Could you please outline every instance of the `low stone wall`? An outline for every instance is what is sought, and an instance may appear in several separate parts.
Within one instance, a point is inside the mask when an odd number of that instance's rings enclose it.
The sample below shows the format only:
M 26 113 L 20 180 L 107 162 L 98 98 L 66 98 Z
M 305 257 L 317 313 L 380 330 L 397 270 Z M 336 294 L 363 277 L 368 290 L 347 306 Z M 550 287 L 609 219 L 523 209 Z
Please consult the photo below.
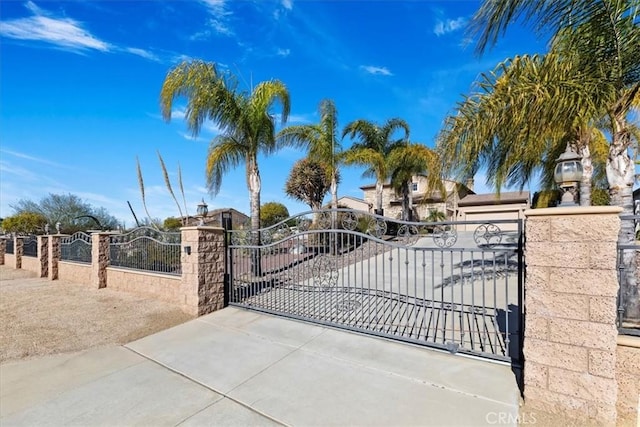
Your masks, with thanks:
M 618 421 L 617 425 L 624 426 L 636 426 L 640 425 L 640 337 L 624 336 L 618 336 L 618 342 L 616 356 L 616 375 L 618 395 L 617 405 Z
M 12 268 L 16 268 L 16 258 L 15 254 L 9 254 L 5 253 L 4 260 L 4 265 L 6 265 Z
M 57 267 L 58 275 L 58 279 L 80 284 L 89 285 L 91 277 L 92 268 L 90 264 L 84 264 L 71 262 L 59 261 Z
M 181 295 L 181 276 L 173 276 L 141 271 L 126 270 L 113 267 L 107 267 L 107 288 L 126 292 L 156 299 L 179 305 L 184 305 L 184 299 Z
M 21 268 L 25 270 L 34 272 L 38 274 L 40 274 L 41 264 L 40 266 L 40 261 L 37 257 L 23 256 L 22 257 L 22 263 Z

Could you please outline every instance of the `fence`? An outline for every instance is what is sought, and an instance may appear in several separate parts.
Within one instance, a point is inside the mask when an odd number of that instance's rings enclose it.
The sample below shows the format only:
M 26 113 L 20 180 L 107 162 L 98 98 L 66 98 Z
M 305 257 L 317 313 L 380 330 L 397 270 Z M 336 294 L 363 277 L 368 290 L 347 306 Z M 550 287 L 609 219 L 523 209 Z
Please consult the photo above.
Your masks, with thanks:
M 38 257 L 38 247 L 37 236 L 31 235 L 24 238 L 23 243 L 23 255 L 30 257 Z
M 109 239 L 110 265 L 116 267 L 157 272 L 175 275 L 181 275 L 181 260 L 180 256 L 181 232 L 162 232 L 149 227 L 140 227 L 126 234 L 112 235 Z
M 92 239 L 90 235 L 83 232 L 77 232 L 70 236 L 65 236 L 60 239 L 60 259 L 66 261 L 85 263 L 92 263 Z
M 638 284 L 640 280 L 638 265 L 640 262 L 640 246 L 637 240 L 633 243 L 625 244 L 618 244 L 617 251 L 617 265 L 619 285 L 620 285 L 618 296 L 617 309 L 617 325 L 620 333 L 630 335 L 640 336 L 640 297 L 638 289 Z M 640 215 L 634 215 L 632 216 L 621 216 L 621 221 L 633 221 L 637 239 L 640 230 Z
M 12 235 L 11 237 L 5 240 L 6 244 L 5 251 L 6 254 L 14 254 L 14 240 Z

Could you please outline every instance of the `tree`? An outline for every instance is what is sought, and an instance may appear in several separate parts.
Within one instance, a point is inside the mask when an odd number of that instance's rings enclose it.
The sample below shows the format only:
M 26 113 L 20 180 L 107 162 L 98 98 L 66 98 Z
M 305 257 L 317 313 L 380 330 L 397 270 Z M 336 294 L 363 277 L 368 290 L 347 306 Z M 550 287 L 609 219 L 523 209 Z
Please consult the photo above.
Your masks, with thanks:
M 290 126 L 283 129 L 278 133 L 277 138 L 283 145 L 296 147 L 305 146 L 308 151 L 307 158 L 313 161 L 318 162 L 323 166 L 327 173 L 331 182 L 330 187 L 332 204 L 332 208 L 337 208 L 337 191 L 339 172 L 341 144 L 337 137 L 337 130 L 338 124 L 336 107 L 332 100 L 326 99 L 321 101 L 318 108 L 320 115 L 320 122 L 317 124 Z
M 208 190 L 213 194 L 218 194 L 225 172 L 245 163 L 247 184 L 250 194 L 251 226 L 254 231 L 260 229 L 260 198 L 261 182 L 258 163 L 258 154 L 270 155 L 276 150 L 274 117 L 270 112 L 275 103 L 279 101 L 281 105 L 281 121 L 285 124 L 290 110 L 290 98 L 286 86 L 278 80 L 272 80 L 259 83 L 250 93 L 239 91 L 232 75 L 220 73 L 214 63 L 209 63 L 199 60 L 182 62 L 168 72 L 163 83 L 160 96 L 162 115 L 168 122 L 171 118 L 173 102 L 178 97 L 184 97 L 187 101 L 185 118 L 188 128 L 194 136 L 198 135 L 205 120 L 212 120 L 223 132 L 211 141 L 206 162 L 206 173 Z M 259 233 L 254 233 L 254 244 L 259 244 Z
M 594 96 L 588 98 L 608 121 L 611 138 L 606 165 L 606 170 L 611 202 L 623 208 L 623 213 L 629 215 L 633 213 L 632 189 L 634 182 L 635 170 L 629 150 L 634 145 L 632 128 L 628 119 L 631 107 L 640 105 L 640 56 L 637 49 L 640 44 L 640 26 L 638 22 L 639 1 L 588 0 L 577 2 L 570 0 L 562 0 L 551 2 L 533 2 L 529 0 L 485 0 L 473 19 L 471 27 L 472 31 L 480 35 L 477 51 L 482 52 L 487 46 L 493 44 L 512 22 L 522 19 L 526 23 L 533 22 L 537 32 L 551 30 L 562 49 L 558 50 L 562 53 L 573 52 L 572 60 L 588 79 L 599 81 L 605 90 L 597 90 Z M 625 280 L 624 299 L 629 302 L 626 309 L 627 315 L 640 323 L 640 297 L 635 276 L 635 251 L 625 251 L 621 260 L 627 272 Z M 624 245 L 635 241 L 634 222 L 625 220 L 621 225 L 619 243 Z
M 289 214 L 288 210 L 284 204 L 277 202 L 269 202 L 262 205 L 260 212 L 261 227 L 268 227 L 288 218 Z
M 376 177 L 376 212 L 382 214 L 382 203 L 383 185 L 389 177 L 388 157 L 392 149 L 402 144 L 406 144 L 410 132 L 408 124 L 404 120 L 397 118 L 392 118 L 380 126 L 369 121 L 361 119 L 349 123 L 343 131 L 343 138 L 348 134 L 352 139 L 357 138 L 356 142 L 343 154 L 343 162 L 348 165 L 359 165 L 367 168 L 363 174 L 364 177 Z M 404 130 L 403 138 L 392 140 L 393 134 L 399 130 Z
M 62 233 L 71 234 L 77 231 L 85 231 L 91 229 L 101 229 L 105 230 L 118 228 L 119 224 L 118 220 L 101 207 L 96 208 L 85 202 L 77 196 L 70 194 L 50 194 L 37 202 L 24 199 L 18 201 L 15 205 L 10 205 L 16 214 L 26 212 L 39 213 L 45 218 L 47 223 L 53 228 L 58 222 Z
M 2 223 L 2 228 L 7 232 L 11 232 L 21 234 L 43 234 L 45 226 L 47 223 L 47 218 L 40 213 L 34 212 L 24 211 L 5 218 Z
M 310 206 L 312 210 L 317 211 L 321 209 L 324 197 L 331 187 L 331 182 L 326 169 L 322 163 L 308 159 L 302 159 L 295 163 L 285 184 L 285 193 L 289 196 Z
M 180 229 L 184 224 L 183 223 L 183 219 L 179 219 L 174 217 L 169 217 L 164 220 L 163 224 L 163 228 L 168 231 L 176 231 Z
M 398 146 L 390 152 L 388 159 L 390 174 L 390 182 L 392 187 L 396 193 L 402 195 L 402 219 L 406 221 L 411 221 L 413 205 L 411 184 L 414 176 L 419 174 L 427 177 L 427 193 L 437 189 L 441 194 L 446 195 L 446 191 L 442 183 L 441 174 L 441 161 L 438 153 L 421 144 L 415 143 L 406 143 L 408 144 Z

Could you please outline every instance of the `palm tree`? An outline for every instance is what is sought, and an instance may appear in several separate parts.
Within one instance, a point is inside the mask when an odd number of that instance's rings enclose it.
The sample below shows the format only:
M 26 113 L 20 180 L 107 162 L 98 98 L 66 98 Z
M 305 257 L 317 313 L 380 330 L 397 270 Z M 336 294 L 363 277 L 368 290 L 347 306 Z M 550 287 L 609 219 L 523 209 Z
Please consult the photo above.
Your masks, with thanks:
M 356 142 L 344 153 L 343 160 L 346 165 L 358 165 L 367 167 L 362 176 L 376 178 L 376 213 L 383 215 L 382 200 L 384 182 L 389 178 L 388 156 L 394 148 L 400 145 L 405 145 L 409 135 L 409 125 L 403 120 L 399 118 L 393 118 L 388 120 L 381 126 L 366 120 L 362 119 L 351 122 L 344 128 L 342 137 L 349 135 L 352 139 L 357 138 Z M 404 130 L 404 138 L 392 140 L 393 133 L 398 130 Z
M 602 134 L 594 131 L 594 123 L 602 113 L 592 99 L 604 86 L 597 81 L 587 79 L 576 68 L 574 64 L 552 53 L 542 56 L 519 56 L 501 63 L 493 71 L 481 75 L 476 92 L 459 103 L 455 114 L 448 117 L 438 139 L 438 147 L 449 171 L 457 173 L 460 179 L 470 177 L 482 166 L 487 167 L 487 176 L 498 193 L 502 185 L 524 187 L 534 173 L 542 167 L 544 174 L 543 181 L 548 185 L 553 185 L 553 172 L 555 160 L 569 142 L 581 153 L 584 171 L 581 204 L 590 205 L 590 189 L 594 168 L 591 152 L 596 154 L 596 161 L 604 162 L 602 155 L 603 139 Z
M 622 207 L 623 213 L 631 215 L 633 211 L 632 191 L 635 175 L 634 164 L 629 152 L 634 143 L 628 117 L 633 105 L 638 103 L 640 88 L 640 56 L 637 49 L 640 44 L 640 27 L 638 20 L 639 0 L 586 0 L 579 2 L 572 0 L 561 0 L 544 2 L 527 0 L 485 0 L 473 19 L 471 27 L 473 32 L 480 35 L 477 51 L 481 52 L 489 45 L 495 43 L 499 35 L 505 31 L 509 24 L 521 18 L 526 22 L 533 22 L 538 32 L 552 30 L 555 39 L 566 39 L 563 43 L 575 52 L 578 66 L 588 78 L 598 80 L 610 89 L 603 91 L 608 95 L 590 98 L 597 104 L 597 108 L 605 111 L 611 133 L 611 140 L 606 165 L 606 172 L 612 204 Z M 632 251 L 625 251 L 622 262 L 629 274 L 627 290 L 631 295 L 627 313 L 636 320 L 640 320 L 640 293 L 637 288 L 634 271 L 635 255 Z M 635 240 L 633 221 L 622 221 L 619 243 L 627 244 Z
M 440 194 L 446 194 L 441 178 L 441 161 L 438 153 L 419 143 L 408 143 L 405 145 L 398 146 L 390 152 L 388 159 L 390 174 L 390 182 L 393 189 L 402 196 L 402 220 L 407 221 L 413 220 L 412 216 L 413 202 L 411 186 L 413 177 L 420 174 L 426 176 L 427 180 L 427 185 L 426 194 L 436 189 L 440 191 Z
M 225 173 L 243 163 L 245 164 L 247 184 L 250 194 L 251 226 L 254 231 L 260 229 L 260 198 L 261 182 L 258 164 L 258 154 L 272 154 L 276 149 L 274 116 L 269 111 L 278 100 L 281 104 L 281 120 L 285 123 L 290 111 L 290 98 L 286 86 L 278 80 L 272 80 L 259 83 L 250 93 L 239 91 L 232 77 L 219 72 L 214 64 L 196 60 L 191 62 L 185 61 L 170 70 L 164 81 L 160 95 L 162 114 L 165 120 L 170 121 L 173 103 L 176 97 L 185 97 L 187 101 L 185 118 L 189 129 L 194 136 L 198 135 L 205 120 L 212 120 L 223 132 L 211 141 L 206 162 L 206 173 L 208 190 L 213 194 L 218 194 Z M 254 244 L 259 243 L 259 235 L 254 233 Z
M 337 191 L 339 171 L 341 147 L 341 143 L 336 136 L 337 126 L 338 126 L 337 111 L 334 102 L 328 99 L 324 99 L 319 104 L 320 122 L 316 124 L 289 126 L 281 130 L 276 137 L 278 142 L 285 146 L 306 147 L 308 151 L 308 159 L 319 163 L 324 167 L 328 174 L 331 183 L 330 188 L 333 209 L 337 209 Z

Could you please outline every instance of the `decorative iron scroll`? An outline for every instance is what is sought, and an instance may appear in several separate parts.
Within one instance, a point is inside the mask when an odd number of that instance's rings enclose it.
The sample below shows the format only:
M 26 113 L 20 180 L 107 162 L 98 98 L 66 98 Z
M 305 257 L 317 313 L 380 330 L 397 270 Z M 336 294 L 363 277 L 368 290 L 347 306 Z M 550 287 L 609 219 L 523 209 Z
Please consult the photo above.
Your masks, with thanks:
M 23 243 L 23 255 L 31 257 L 37 257 L 38 247 L 37 240 L 37 236 L 33 235 L 24 238 Z
M 452 246 L 456 243 L 457 239 L 457 234 L 456 230 L 449 226 L 437 225 L 434 229 L 433 240 L 436 245 L 442 248 L 448 248 Z
M 416 243 L 419 237 L 419 231 L 417 227 L 412 225 L 405 225 L 407 224 L 401 226 L 398 230 L 397 235 L 399 241 L 406 245 L 410 245 Z
M 181 232 L 165 232 L 154 229 L 150 227 L 139 227 L 127 233 L 114 235 L 110 235 L 110 243 L 114 244 L 130 242 L 142 237 L 152 239 L 165 244 L 180 244 L 181 240 Z
M 341 301 L 339 301 L 336 305 L 336 311 L 340 313 L 350 313 L 354 311 L 362 306 L 362 303 L 356 300 L 352 299 L 345 299 Z
M 368 224 L 367 233 L 375 237 L 380 238 L 386 234 L 387 230 L 387 226 L 386 221 L 379 218 L 371 217 Z
M 490 223 L 486 223 L 477 227 L 474 233 L 474 240 L 478 246 L 491 247 L 495 246 L 501 243 L 502 239 L 502 234 L 501 230 L 497 225 Z
M 337 286 L 338 277 L 337 264 L 335 258 L 330 256 L 319 256 L 314 260 L 312 268 L 313 280 L 315 285 L 321 288 L 326 289 Z

